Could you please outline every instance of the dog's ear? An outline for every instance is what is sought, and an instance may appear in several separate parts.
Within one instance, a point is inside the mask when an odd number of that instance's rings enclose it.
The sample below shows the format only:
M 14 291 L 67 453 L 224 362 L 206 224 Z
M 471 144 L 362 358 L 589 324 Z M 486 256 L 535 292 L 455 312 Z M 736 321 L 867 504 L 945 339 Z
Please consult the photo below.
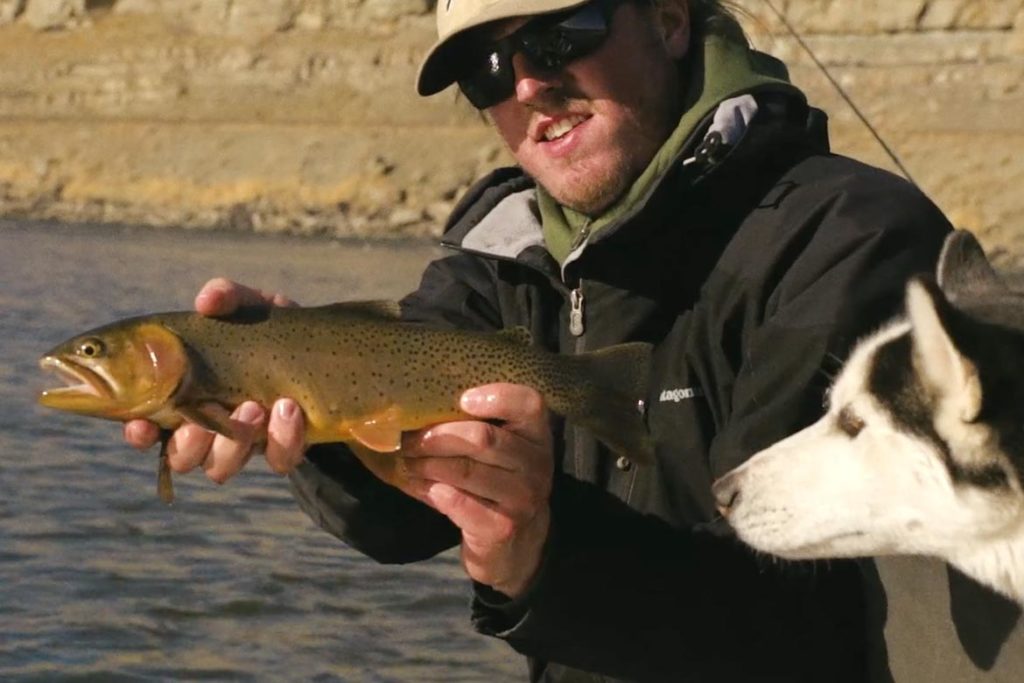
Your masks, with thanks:
M 939 285 L 945 294 L 954 300 L 1008 290 L 1006 286 L 990 264 L 981 245 L 973 234 L 964 230 L 956 230 L 946 238 L 938 262 L 936 276 Z
M 966 422 L 973 422 L 978 416 L 982 407 L 982 389 L 978 369 L 972 361 L 963 355 L 952 336 L 950 323 L 954 310 L 942 291 L 932 281 L 921 278 L 914 278 L 908 283 L 906 307 L 908 317 L 911 324 L 915 361 L 923 380 L 945 401 L 950 401 L 959 418 Z

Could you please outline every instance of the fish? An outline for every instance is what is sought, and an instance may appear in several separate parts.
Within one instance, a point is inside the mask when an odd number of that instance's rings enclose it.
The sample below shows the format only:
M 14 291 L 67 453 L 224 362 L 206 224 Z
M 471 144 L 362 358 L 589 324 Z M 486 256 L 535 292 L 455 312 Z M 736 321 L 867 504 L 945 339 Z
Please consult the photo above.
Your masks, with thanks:
M 209 317 L 185 310 L 130 317 L 76 335 L 42 354 L 40 368 L 59 377 L 65 385 L 40 391 L 37 401 L 43 406 L 82 415 L 121 421 L 144 418 L 162 428 L 156 491 L 169 504 L 174 496 L 166 449 L 172 431 L 187 421 L 233 439 L 237 431 L 227 416 L 241 401 L 254 400 L 267 407 L 280 397 L 294 398 L 305 415 L 307 445 L 343 441 L 376 475 L 397 486 L 394 452 L 400 450 L 402 433 L 468 417 L 459 407 L 459 396 L 469 388 L 501 381 L 535 387 L 553 412 L 586 429 L 614 453 L 645 465 L 655 458 L 644 412 L 652 345 L 645 342 L 628 342 L 577 355 L 557 354 L 534 345 L 528 330 L 518 327 L 491 332 L 439 328 L 400 319 L 399 305 L 393 301 L 351 301 L 315 307 L 248 307 L 224 317 Z

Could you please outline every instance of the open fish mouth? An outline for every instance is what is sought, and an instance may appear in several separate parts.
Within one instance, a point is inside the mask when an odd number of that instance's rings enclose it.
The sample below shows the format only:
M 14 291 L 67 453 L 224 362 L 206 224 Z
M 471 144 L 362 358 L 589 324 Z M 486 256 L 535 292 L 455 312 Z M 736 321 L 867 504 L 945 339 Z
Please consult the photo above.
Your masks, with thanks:
M 85 367 L 54 356 L 45 356 L 40 360 L 39 365 L 43 370 L 56 375 L 65 382 L 65 386 L 52 388 L 44 390 L 40 393 L 40 401 L 45 404 L 78 398 L 109 399 L 114 398 L 114 392 L 107 380 L 97 373 Z

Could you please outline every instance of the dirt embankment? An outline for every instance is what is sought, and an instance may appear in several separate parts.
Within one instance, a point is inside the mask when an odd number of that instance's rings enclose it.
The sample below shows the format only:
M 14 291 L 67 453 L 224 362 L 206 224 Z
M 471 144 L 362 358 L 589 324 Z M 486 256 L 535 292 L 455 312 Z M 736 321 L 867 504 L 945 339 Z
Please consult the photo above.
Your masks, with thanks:
M 423 100 L 412 93 L 417 58 L 433 38 L 432 0 L 268 0 L 258 3 L 209 0 L 0 0 L 0 215 L 340 235 L 433 235 L 460 192 L 489 168 L 509 159 L 479 116 L 450 92 Z M 1022 0 L 774 0 L 898 154 L 916 180 L 960 226 L 975 230 L 1005 264 L 1024 263 L 1024 134 L 1024 13 Z M 762 0 L 745 0 L 746 23 L 757 46 L 790 63 L 794 80 L 831 115 L 836 150 L 891 169 L 894 165 Z

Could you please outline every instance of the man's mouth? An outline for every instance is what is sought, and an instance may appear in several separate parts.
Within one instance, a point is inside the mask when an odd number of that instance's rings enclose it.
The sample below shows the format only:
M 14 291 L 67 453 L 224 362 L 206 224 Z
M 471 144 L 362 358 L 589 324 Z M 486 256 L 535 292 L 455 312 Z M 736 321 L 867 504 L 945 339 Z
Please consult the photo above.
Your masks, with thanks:
M 581 123 L 585 121 L 588 117 L 581 115 L 573 115 L 562 119 L 553 123 L 545 128 L 542 133 L 542 139 L 546 142 L 550 142 L 566 135 L 574 128 Z

